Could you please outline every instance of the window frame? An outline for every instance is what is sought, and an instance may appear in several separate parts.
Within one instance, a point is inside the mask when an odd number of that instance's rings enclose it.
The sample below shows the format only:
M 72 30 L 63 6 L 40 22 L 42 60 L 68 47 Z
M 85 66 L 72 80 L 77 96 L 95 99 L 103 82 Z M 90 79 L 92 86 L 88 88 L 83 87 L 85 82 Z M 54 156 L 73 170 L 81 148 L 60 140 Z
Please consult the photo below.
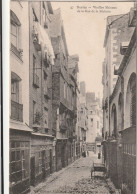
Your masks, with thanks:
M 16 24 L 12 22 L 11 22 L 10 26 L 11 24 L 11 32 L 10 30 L 11 38 L 11 42 L 18 50 L 19 46 L 19 26 Z M 12 30 L 12 26 L 14 26 L 16 30 L 16 34 L 14 34 Z M 13 43 L 12 38 L 12 37 L 16 38 L 16 45 Z
M 19 103 L 20 95 L 19 82 L 21 81 L 17 80 L 11 78 L 11 100 L 15 102 Z

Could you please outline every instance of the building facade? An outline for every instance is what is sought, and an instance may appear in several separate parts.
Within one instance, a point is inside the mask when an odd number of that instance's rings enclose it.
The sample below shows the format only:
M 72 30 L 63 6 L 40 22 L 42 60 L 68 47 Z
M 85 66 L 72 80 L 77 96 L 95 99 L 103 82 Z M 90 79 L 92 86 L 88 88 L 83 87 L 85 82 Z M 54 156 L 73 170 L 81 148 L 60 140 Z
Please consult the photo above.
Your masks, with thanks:
M 133 32 L 133 28 L 128 28 L 128 22 L 129 14 L 127 13 L 128 14 L 116 15 L 112 16 L 108 16 L 107 19 L 106 32 L 104 42 L 105 53 L 105 58 L 103 64 L 103 75 L 102 82 L 104 87 L 103 90 L 103 106 L 104 118 L 104 123 L 103 123 L 106 135 L 109 135 L 109 131 L 110 119 L 109 121 L 110 114 L 109 109 L 110 111 L 109 104 L 109 98 L 112 93 L 118 78 L 118 76 L 114 74 L 114 70 L 119 68 L 120 63 L 123 57 L 120 53 L 119 51 L 120 51 L 121 42 L 126 45 L 128 41 L 129 41 L 131 37 Z
M 86 103 L 86 87 L 85 82 L 80 82 L 80 95 L 79 102 L 80 100 L 79 109 L 79 116 L 78 114 L 79 119 L 79 123 L 80 137 L 80 151 L 81 153 L 85 151 L 86 151 L 86 140 L 87 136 L 86 133 L 88 129 L 88 111 Z
M 29 107 L 30 105 L 29 114 L 29 126 L 33 129 L 33 133 L 31 135 L 31 141 L 30 176 L 31 181 L 30 182 L 32 186 L 40 182 L 51 174 L 54 170 L 55 158 L 55 154 L 53 142 L 54 138 L 52 128 L 52 84 L 52 65 L 54 65 L 54 54 L 51 42 L 49 35 L 49 23 L 51 23 L 50 16 L 53 12 L 50 2 L 29 2 L 29 33 L 30 31 L 29 38 L 29 44 L 30 48 L 29 57 L 29 88 L 30 92 L 29 99 Z
M 106 165 L 109 175 L 117 188 L 121 189 L 122 193 L 136 193 L 136 177 L 135 173 L 136 169 L 136 137 L 136 93 L 136 49 L 136 6 L 129 11 L 127 20 L 125 24 L 125 31 L 122 33 L 130 34 L 130 39 L 126 35 L 127 39 L 121 39 L 121 43 L 119 46 L 119 55 L 121 55 L 121 60 L 118 67 L 113 72 L 118 78 L 113 90 L 109 97 L 108 106 L 107 103 L 103 104 L 103 108 L 108 110 L 109 114 L 108 118 L 109 122 L 108 129 L 109 127 L 109 136 L 107 133 L 105 126 L 104 127 L 103 135 L 104 141 L 103 140 L 104 152 L 104 161 Z M 105 91 L 106 87 L 105 89 L 106 78 L 103 81 Z M 103 79 L 106 75 L 104 69 Z M 106 116 L 104 113 L 104 122 L 106 121 L 105 116 Z
M 102 109 L 100 105 L 100 99 L 96 98 L 95 97 L 95 93 L 91 93 L 92 94 L 89 96 L 93 96 L 90 100 L 89 102 L 89 100 L 87 101 L 88 115 L 88 124 L 87 137 L 86 142 L 89 143 L 93 143 L 95 142 L 95 138 L 99 135 L 101 135 L 102 131 L 102 126 L 103 128 L 102 121 Z
M 29 126 L 29 73 L 28 75 L 29 69 L 29 44 L 28 46 L 29 38 L 29 22 L 28 18 L 29 18 L 28 12 L 25 11 L 28 9 L 28 4 L 24 3 L 20 4 L 19 2 L 11 2 L 10 11 L 10 70 L 10 77 L 11 81 L 10 88 L 10 131 L 9 129 L 10 137 L 10 147 L 9 170 L 10 168 L 9 177 L 10 184 L 9 188 L 9 192 L 12 194 L 27 192 L 29 191 L 30 181 L 30 150 L 31 134 L 32 130 Z M 24 22 L 25 19 L 25 24 Z
M 55 10 L 51 20 L 52 20 L 50 27 L 50 33 L 53 47 L 55 56 L 55 64 L 52 70 L 52 85 L 53 89 L 52 92 L 52 104 L 53 108 L 52 112 L 53 116 L 53 128 L 55 132 L 56 136 L 56 169 L 57 171 L 61 169 L 69 164 L 74 161 L 75 157 L 75 143 L 76 137 L 75 133 L 76 131 L 77 109 L 76 104 L 77 106 L 77 76 L 78 56 L 69 56 L 66 41 L 64 29 L 61 16 L 60 9 Z

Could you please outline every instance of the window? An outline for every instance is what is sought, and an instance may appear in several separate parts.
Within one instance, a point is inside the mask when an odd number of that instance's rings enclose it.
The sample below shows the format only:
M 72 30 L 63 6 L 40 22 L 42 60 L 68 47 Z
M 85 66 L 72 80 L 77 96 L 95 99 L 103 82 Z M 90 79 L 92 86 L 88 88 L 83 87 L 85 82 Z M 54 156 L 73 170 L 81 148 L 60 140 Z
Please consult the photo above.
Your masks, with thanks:
M 11 42 L 17 49 L 18 47 L 18 26 L 15 24 L 11 24 Z
M 39 78 L 37 74 L 37 69 L 36 58 L 33 54 L 33 85 L 37 88 L 39 88 L 39 84 L 40 86 L 39 82 Z
M 33 54 L 33 74 L 36 74 L 36 58 Z
M 45 71 L 43 72 L 44 74 L 44 94 L 48 93 L 47 92 L 47 84 L 48 86 L 47 81 L 47 75 Z
M 93 118 L 91 118 L 91 127 L 93 127 Z
M 64 98 L 66 98 L 66 85 L 64 81 Z
M 19 20 L 13 11 L 11 9 L 10 14 L 11 24 L 10 28 L 11 27 L 10 31 L 11 29 L 10 34 L 11 32 L 11 43 L 17 48 L 19 48 L 19 29 L 21 25 L 20 21 Z
M 35 119 L 36 111 L 36 103 L 37 102 L 33 101 L 33 123 L 35 123 Z
M 19 102 L 19 81 L 17 80 L 12 79 L 11 82 L 11 100 L 15 102 Z
M 39 166 L 38 170 L 39 168 L 38 172 L 41 173 L 42 171 L 42 154 L 43 153 L 39 152 Z
M 45 106 L 44 109 L 44 128 L 48 128 L 48 110 Z
M 22 123 L 23 119 L 23 105 L 21 103 L 21 86 L 20 84 L 21 80 L 19 76 L 13 72 L 11 72 L 11 119 L 18 120 L 16 121 L 21 121 Z
M 23 180 L 28 178 L 29 176 L 29 164 L 28 166 L 29 162 L 29 142 L 24 142 L 12 141 L 11 144 L 10 149 L 11 147 L 10 154 L 10 180 L 11 184 L 12 182 L 16 183 Z

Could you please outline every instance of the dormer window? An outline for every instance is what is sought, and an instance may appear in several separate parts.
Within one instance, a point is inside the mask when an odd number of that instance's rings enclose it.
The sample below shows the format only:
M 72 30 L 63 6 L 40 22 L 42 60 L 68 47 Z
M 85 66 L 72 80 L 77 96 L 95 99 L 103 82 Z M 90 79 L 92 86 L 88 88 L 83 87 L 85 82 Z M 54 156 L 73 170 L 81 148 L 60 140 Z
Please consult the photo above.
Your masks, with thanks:
M 126 52 L 129 44 L 129 42 L 122 42 L 120 46 L 120 51 L 121 55 L 125 55 Z

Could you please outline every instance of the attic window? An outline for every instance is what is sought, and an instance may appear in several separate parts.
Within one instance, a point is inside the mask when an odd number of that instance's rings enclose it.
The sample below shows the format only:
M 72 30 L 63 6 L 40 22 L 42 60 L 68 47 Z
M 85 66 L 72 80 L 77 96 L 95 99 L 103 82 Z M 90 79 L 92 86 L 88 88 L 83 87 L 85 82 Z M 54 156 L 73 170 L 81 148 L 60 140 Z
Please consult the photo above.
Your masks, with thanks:
M 129 42 L 122 42 L 120 46 L 120 51 L 121 55 L 125 55 L 127 49 L 129 44 Z

